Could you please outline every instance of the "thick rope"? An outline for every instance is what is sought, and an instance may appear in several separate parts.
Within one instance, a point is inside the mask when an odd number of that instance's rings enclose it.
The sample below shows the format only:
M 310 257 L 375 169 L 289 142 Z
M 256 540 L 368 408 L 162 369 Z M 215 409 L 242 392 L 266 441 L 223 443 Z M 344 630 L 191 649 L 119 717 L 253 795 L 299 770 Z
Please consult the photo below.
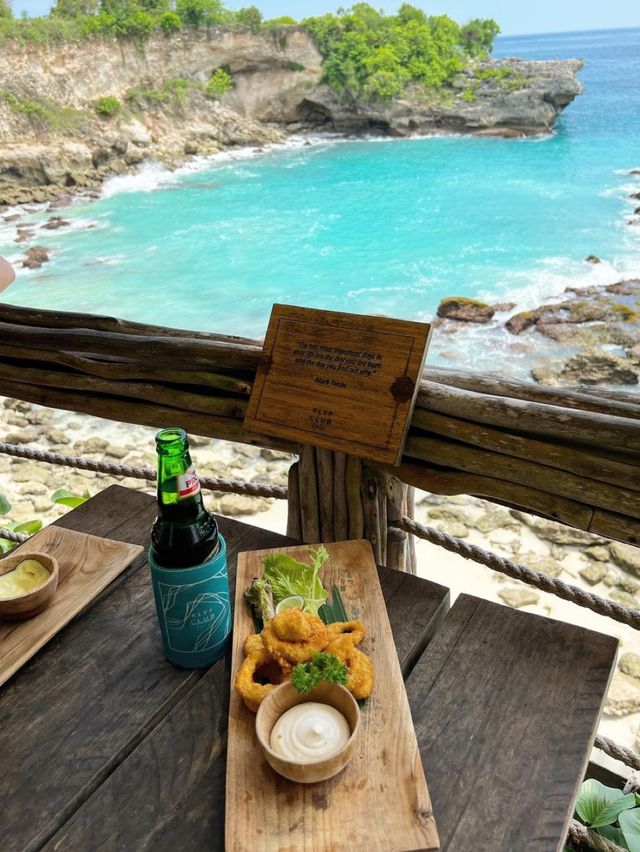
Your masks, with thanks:
M 80 457 L 68 457 L 64 455 L 17 445 L 0 442 L 0 452 L 15 457 L 44 462 L 56 465 L 66 466 L 118 476 L 154 481 L 157 477 L 156 471 L 148 468 L 140 468 L 119 464 L 88 460 Z M 200 477 L 201 486 L 207 489 L 227 493 L 236 493 L 259 497 L 282 499 L 287 499 L 287 488 L 278 486 L 272 486 L 265 483 L 253 483 L 240 480 L 228 480 L 220 478 Z
M 0 538 L 2 538 L 19 544 L 24 542 L 30 537 L 25 534 L 12 532 L 12 531 L 0 528 Z
M 583 844 L 598 852 L 624 852 L 624 850 L 616 844 L 583 825 L 576 820 L 572 820 L 570 824 L 568 834 L 571 841 L 577 845 Z
M 640 611 L 624 607 L 616 603 L 592 594 L 582 589 L 536 571 L 524 565 L 499 556 L 474 545 L 462 541 L 434 528 L 424 526 L 405 516 L 396 525 L 402 530 L 440 546 L 449 551 L 476 562 L 527 584 L 605 616 L 640 630 Z
M 611 757 L 622 762 L 628 766 L 636 770 L 640 770 L 640 756 L 631 750 L 614 742 L 606 737 L 601 735 L 597 735 L 594 742 L 594 746 Z

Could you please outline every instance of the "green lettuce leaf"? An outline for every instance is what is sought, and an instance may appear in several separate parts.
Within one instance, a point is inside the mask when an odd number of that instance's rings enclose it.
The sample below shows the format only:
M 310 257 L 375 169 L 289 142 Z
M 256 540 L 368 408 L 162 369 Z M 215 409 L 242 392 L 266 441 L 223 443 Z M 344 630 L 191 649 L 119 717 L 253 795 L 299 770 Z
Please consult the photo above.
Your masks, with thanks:
M 327 593 L 318 575 L 318 570 L 325 560 L 319 550 L 310 552 L 314 564 L 310 566 L 296 560 L 284 553 L 277 553 L 265 557 L 263 579 L 268 580 L 273 591 L 274 600 L 276 604 L 285 598 L 294 595 L 301 595 L 305 601 L 304 610 L 317 616 L 319 607 L 327 600 Z

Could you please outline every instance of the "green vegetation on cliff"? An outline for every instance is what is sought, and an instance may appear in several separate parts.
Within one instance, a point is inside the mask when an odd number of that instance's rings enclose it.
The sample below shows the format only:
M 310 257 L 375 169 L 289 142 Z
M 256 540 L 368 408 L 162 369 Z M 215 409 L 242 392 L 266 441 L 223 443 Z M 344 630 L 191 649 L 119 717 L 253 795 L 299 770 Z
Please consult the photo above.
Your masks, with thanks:
M 433 90 L 445 86 L 474 58 L 487 56 L 500 29 L 494 20 L 475 19 L 462 26 L 446 15 L 432 16 L 405 2 L 396 15 L 386 15 L 367 3 L 361 2 L 332 14 L 308 18 L 297 24 L 291 17 L 264 21 L 257 6 L 248 6 L 235 11 L 225 9 L 221 0 L 56 0 L 48 17 L 13 20 L 8 0 L 0 0 L 0 40 L 9 38 L 39 42 L 80 39 L 90 35 L 145 40 L 156 29 L 168 37 L 182 29 L 221 27 L 240 29 L 280 31 L 281 42 L 285 47 L 288 27 L 301 26 L 308 30 L 324 58 L 324 81 L 337 91 L 366 100 L 389 99 L 401 95 L 409 84 Z M 234 82 L 224 70 L 210 80 L 207 93 L 217 97 L 229 90 Z M 504 86 L 519 86 L 519 81 L 505 81 Z M 475 98 L 474 91 L 468 90 L 467 99 Z
M 304 20 L 303 24 L 311 33 L 324 57 L 324 79 L 334 89 L 367 99 L 378 98 L 387 99 L 400 95 L 409 83 L 416 83 L 431 89 L 441 88 L 466 66 L 470 57 L 487 55 L 500 28 L 493 20 L 475 20 L 462 27 L 446 15 L 428 16 L 421 10 L 406 3 L 401 6 L 397 15 L 385 15 L 366 3 L 357 3 L 351 9 Z

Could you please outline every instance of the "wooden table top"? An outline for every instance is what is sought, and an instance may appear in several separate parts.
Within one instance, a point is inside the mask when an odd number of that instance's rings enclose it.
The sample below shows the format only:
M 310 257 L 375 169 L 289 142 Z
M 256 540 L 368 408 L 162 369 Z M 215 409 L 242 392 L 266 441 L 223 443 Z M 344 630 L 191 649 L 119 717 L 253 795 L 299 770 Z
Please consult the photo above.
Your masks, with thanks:
M 124 849 L 223 849 L 224 825 L 225 740 L 229 691 L 229 658 L 222 659 L 207 670 L 186 670 L 175 667 L 163 657 L 146 558 L 144 554 L 0 690 L 0 834 L 2 851 L 43 848 L 71 850 Z M 444 587 L 382 568 L 380 577 L 403 673 L 407 675 L 421 655 L 438 622 L 448 610 L 449 593 Z M 153 497 L 114 485 L 57 522 L 68 528 L 147 546 L 156 508 Z M 221 517 L 219 524 L 227 542 L 230 580 L 233 594 L 237 552 L 296 544 L 293 539 Z
M 163 657 L 146 557 L 142 555 L 87 608 L 0 689 L 0 833 L 2 851 L 39 849 L 62 850 L 220 850 L 224 848 L 225 750 L 229 688 L 229 657 L 220 660 L 207 670 L 182 670 Z M 426 580 L 382 568 L 379 575 L 406 684 L 443 849 L 462 852 L 561 849 L 616 655 L 615 639 L 463 595 L 449 612 L 449 590 Z M 146 546 L 155 514 L 155 500 L 150 496 L 113 485 L 57 522 L 60 526 Z M 296 543 L 286 537 L 222 517 L 219 525 L 227 541 L 231 587 L 235 584 L 236 557 L 239 551 L 285 546 Z

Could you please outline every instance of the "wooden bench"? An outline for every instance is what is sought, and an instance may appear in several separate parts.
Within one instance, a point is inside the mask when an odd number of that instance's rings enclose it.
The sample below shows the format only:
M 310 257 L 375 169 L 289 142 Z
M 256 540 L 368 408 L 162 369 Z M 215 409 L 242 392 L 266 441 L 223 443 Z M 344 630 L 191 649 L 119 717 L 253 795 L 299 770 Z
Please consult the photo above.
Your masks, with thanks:
M 494 852 L 498 850 L 542 852 L 562 849 L 578 789 L 585 772 L 602 705 L 615 664 L 618 641 L 612 637 L 461 594 L 455 602 L 436 637 L 407 679 L 407 688 L 443 850 Z

